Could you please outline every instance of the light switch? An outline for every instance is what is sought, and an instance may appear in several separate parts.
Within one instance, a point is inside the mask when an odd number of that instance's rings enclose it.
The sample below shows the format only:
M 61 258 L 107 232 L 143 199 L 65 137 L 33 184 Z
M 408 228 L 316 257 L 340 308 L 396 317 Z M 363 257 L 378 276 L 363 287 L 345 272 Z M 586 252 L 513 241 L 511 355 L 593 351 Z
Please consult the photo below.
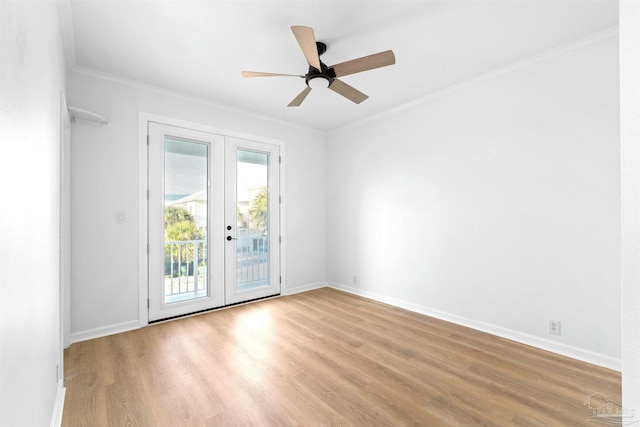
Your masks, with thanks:
M 116 211 L 115 214 L 115 223 L 119 224 L 123 224 L 126 223 L 126 212 L 124 211 Z

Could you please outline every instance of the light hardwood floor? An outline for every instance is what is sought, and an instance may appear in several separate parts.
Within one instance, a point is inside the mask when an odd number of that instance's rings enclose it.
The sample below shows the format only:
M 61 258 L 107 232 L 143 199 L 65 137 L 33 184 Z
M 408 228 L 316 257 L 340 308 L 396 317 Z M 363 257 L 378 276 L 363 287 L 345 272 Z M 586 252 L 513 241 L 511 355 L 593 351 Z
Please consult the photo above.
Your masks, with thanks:
M 620 373 L 328 288 L 259 302 L 149 326 L 135 331 L 73 344 L 65 353 L 65 381 L 67 389 L 63 426 L 266 426 L 363 425 L 388 426 L 411 425 L 442 426 L 516 425 L 595 426 L 603 424 L 587 421 L 593 412 L 583 403 L 592 393 L 601 393 L 616 402 L 621 402 Z

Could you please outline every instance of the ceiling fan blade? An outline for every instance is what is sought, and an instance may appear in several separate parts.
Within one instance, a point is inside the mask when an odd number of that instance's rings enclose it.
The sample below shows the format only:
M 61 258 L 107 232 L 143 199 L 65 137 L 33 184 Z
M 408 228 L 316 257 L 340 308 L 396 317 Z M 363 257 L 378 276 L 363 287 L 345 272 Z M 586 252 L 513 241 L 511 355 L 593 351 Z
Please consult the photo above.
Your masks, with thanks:
M 332 66 L 336 76 L 339 77 L 386 66 L 395 64 L 395 57 L 393 51 L 389 50 L 386 51 L 370 55 L 338 64 Z
M 321 67 L 314 32 L 312 28 L 304 26 L 292 26 L 291 29 L 309 65 L 321 71 Z
M 288 105 L 288 107 L 296 107 L 301 105 L 301 104 L 304 100 L 311 90 L 311 88 L 307 86 L 304 90 L 293 99 Z
M 368 98 L 368 96 L 347 84 L 336 78 L 328 88 L 345 97 L 355 103 L 358 104 L 362 102 Z
M 302 75 L 283 74 L 277 73 L 261 72 L 249 71 L 241 71 L 242 76 L 245 77 L 259 77 L 280 76 L 288 76 L 304 78 L 304 76 Z

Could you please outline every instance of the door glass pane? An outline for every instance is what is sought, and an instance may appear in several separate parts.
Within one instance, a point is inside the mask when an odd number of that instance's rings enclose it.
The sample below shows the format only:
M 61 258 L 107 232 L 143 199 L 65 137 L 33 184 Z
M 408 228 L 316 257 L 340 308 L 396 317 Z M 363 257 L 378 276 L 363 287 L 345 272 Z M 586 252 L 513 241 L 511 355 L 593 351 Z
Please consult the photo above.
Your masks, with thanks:
M 165 304 L 209 296 L 208 275 L 208 250 L 207 246 L 208 216 L 209 148 L 208 144 L 166 137 L 164 143 L 164 300 Z
M 236 291 L 243 291 L 269 285 L 269 260 L 268 241 L 269 237 L 268 154 L 242 150 L 238 149 L 237 154 L 236 183 L 237 242 L 236 249 Z

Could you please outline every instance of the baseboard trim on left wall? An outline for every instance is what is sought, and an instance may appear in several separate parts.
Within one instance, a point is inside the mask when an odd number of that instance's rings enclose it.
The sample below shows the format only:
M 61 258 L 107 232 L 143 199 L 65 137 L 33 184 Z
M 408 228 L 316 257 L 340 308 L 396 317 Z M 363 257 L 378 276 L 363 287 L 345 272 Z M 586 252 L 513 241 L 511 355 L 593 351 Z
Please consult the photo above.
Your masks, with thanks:
M 59 387 L 57 391 L 51 420 L 50 427 L 60 427 L 62 424 L 62 420 L 64 407 L 64 403 L 66 394 L 66 387 Z
M 70 344 L 74 343 L 107 336 L 137 329 L 141 326 L 139 320 L 131 320 L 133 321 L 124 322 L 112 325 L 76 332 L 70 333 Z M 326 282 L 318 282 L 284 290 L 283 295 L 290 295 L 315 289 L 316 289 L 328 286 Z
M 100 338 L 106 336 L 129 331 L 140 328 L 140 323 L 138 319 L 130 321 L 98 328 L 77 332 L 71 333 L 70 340 L 71 338 L 71 344 L 91 339 Z

